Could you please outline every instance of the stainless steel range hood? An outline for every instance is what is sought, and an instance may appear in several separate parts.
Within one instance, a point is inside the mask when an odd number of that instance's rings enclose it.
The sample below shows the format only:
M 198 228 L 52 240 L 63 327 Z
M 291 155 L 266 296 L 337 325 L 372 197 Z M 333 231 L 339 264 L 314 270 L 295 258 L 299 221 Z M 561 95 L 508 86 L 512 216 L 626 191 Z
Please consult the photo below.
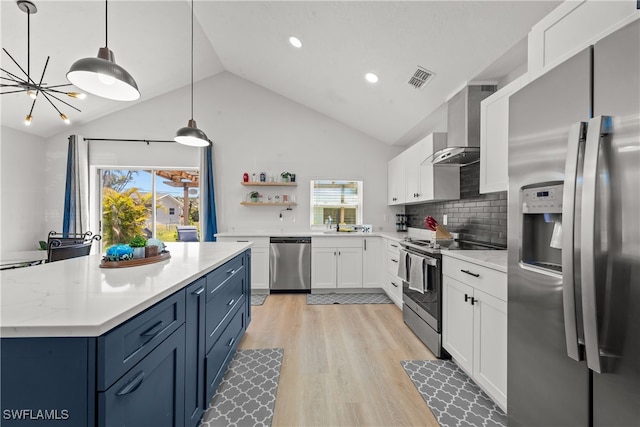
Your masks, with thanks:
M 496 91 L 497 85 L 474 85 L 466 87 L 448 101 L 447 106 L 448 110 L 447 114 L 448 124 L 447 147 L 434 153 L 431 160 L 433 164 L 448 164 L 465 165 L 479 161 L 480 157 L 480 102 Z

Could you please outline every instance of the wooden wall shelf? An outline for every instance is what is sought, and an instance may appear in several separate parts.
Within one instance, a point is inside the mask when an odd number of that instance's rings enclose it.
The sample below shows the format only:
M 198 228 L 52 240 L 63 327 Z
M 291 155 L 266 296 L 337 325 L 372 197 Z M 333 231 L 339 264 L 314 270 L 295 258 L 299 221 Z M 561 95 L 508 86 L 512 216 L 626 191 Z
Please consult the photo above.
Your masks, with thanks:
M 297 186 L 297 182 L 241 182 L 241 185 L 246 186 L 288 186 L 292 187 L 293 186 Z
M 261 203 L 263 202 L 242 202 L 239 204 L 246 206 L 297 206 L 297 204 L 295 203 L 283 203 L 267 202 Z

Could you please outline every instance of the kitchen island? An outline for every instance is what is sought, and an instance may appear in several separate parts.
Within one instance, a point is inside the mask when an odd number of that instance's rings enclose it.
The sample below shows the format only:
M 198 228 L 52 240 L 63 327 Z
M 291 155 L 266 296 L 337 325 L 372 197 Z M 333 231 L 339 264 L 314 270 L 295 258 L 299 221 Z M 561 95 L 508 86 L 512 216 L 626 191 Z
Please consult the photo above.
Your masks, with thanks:
M 3 426 L 50 425 L 73 426 L 143 425 L 168 426 L 197 425 L 226 368 L 250 320 L 250 243 L 168 243 L 171 259 L 159 263 L 119 269 L 100 269 L 100 254 L 0 273 L 1 311 L 0 318 L 2 378 L 1 416 Z

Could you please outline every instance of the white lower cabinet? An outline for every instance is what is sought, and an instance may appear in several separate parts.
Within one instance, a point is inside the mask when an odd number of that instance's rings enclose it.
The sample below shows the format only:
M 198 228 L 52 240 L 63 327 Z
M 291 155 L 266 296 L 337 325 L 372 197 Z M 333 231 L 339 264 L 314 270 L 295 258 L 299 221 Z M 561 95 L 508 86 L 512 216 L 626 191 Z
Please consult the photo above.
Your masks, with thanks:
M 383 287 L 383 282 L 382 275 L 383 269 L 380 262 L 381 254 L 382 238 L 375 236 L 363 238 L 363 288 L 378 288 Z
M 311 285 L 312 289 L 343 288 L 363 288 L 363 260 L 362 237 L 312 237 L 312 276 Z
M 220 236 L 215 239 L 219 242 L 253 242 L 253 246 L 251 248 L 251 289 L 254 290 L 258 289 L 265 290 L 269 289 L 269 251 L 270 237 L 243 236 L 236 236 L 232 237 L 228 236 Z
M 385 246 L 387 247 L 382 251 L 384 252 L 383 265 L 386 265 L 385 280 L 383 288 L 391 300 L 401 309 L 403 305 L 402 298 L 402 280 L 397 276 L 399 259 L 399 245 L 397 241 L 390 239 L 386 239 Z
M 477 264 L 446 256 L 443 260 L 443 345 L 457 363 L 502 409 L 506 410 L 507 404 L 507 304 L 506 300 L 507 278 L 505 273 Z

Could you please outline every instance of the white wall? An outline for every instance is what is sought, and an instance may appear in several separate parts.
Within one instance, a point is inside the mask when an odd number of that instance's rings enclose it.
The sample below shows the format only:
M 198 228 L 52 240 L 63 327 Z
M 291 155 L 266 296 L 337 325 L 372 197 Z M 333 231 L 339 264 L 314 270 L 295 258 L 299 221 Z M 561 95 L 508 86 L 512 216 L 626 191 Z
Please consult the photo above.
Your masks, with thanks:
M 44 203 L 45 161 L 45 139 L 10 128 L 2 127 L 0 138 L 0 249 L 3 253 L 7 252 L 29 250 L 35 250 L 39 248 L 38 241 L 46 239 L 48 230 L 45 226 L 46 207 Z
M 398 153 L 401 149 L 388 146 L 332 119 L 230 73 L 225 72 L 196 83 L 194 115 L 198 125 L 214 142 L 214 164 L 216 184 L 216 199 L 219 231 L 282 230 L 307 230 L 309 226 L 309 180 L 323 178 L 364 180 L 364 223 L 374 224 L 376 230 L 393 230 L 396 210 L 386 205 L 387 179 L 387 161 Z M 47 140 L 47 181 L 46 185 L 47 227 L 61 224 L 62 216 L 67 137 L 71 133 L 93 138 L 172 139 L 177 129 L 185 125 L 190 116 L 188 86 L 69 130 Z M 199 167 L 199 149 L 172 144 L 116 143 L 93 142 L 90 149 L 91 163 L 106 166 L 132 166 L 139 164 L 169 167 Z M 285 221 L 278 221 L 279 207 L 247 207 L 239 205 L 250 188 L 241 186 L 242 173 L 265 171 L 278 174 L 284 170 L 296 173 L 299 186 L 294 190 L 298 205 L 293 212 L 285 212 Z

